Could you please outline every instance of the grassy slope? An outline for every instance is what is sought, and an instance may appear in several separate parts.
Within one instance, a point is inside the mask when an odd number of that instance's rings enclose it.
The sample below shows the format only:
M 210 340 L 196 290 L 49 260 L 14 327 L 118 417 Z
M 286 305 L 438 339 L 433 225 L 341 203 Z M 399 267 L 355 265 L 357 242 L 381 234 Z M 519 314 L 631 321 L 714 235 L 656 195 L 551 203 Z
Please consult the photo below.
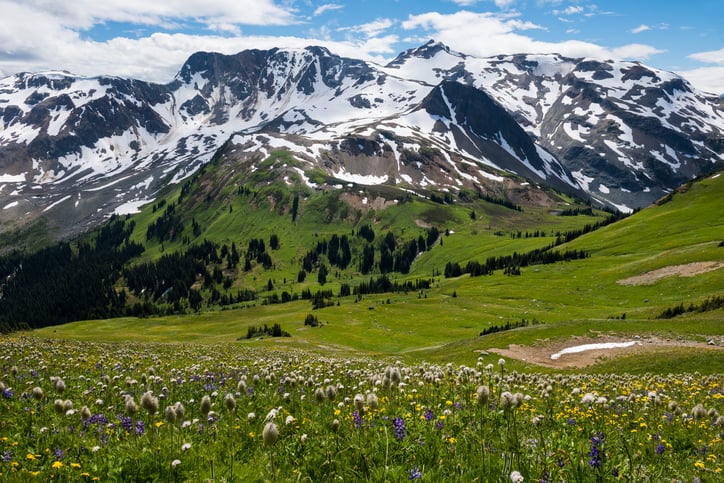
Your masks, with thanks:
M 341 300 L 340 305 L 313 312 L 325 324 L 320 328 L 305 328 L 302 320 L 312 310 L 308 302 L 217 311 L 188 316 L 80 322 L 36 331 L 38 335 L 100 340 L 138 340 L 204 342 L 231 341 L 245 335 L 247 326 L 278 323 L 294 337 L 282 340 L 244 341 L 240 343 L 274 347 L 301 347 L 326 351 L 361 352 L 397 357 L 473 363 L 478 355 L 473 351 L 516 344 L 531 344 L 578 335 L 619 334 L 654 334 L 700 340 L 713 335 L 724 335 L 724 311 L 688 314 L 672 320 L 654 320 L 663 309 L 724 294 L 724 269 L 688 278 L 670 277 L 649 285 L 623 286 L 617 280 L 669 265 L 710 260 L 724 261 L 724 248 L 718 246 L 724 232 L 724 210 L 720 210 L 724 186 L 724 175 L 698 182 L 663 205 L 651 207 L 631 217 L 573 241 L 568 247 L 591 251 L 591 258 L 568 263 L 524 268 L 521 277 L 509 277 L 499 273 L 485 277 L 435 278 L 434 287 L 423 297 L 416 293 L 368 296 L 358 303 L 352 296 Z M 471 207 L 436 205 L 415 200 L 375 213 L 376 231 L 394 225 L 396 233 L 416 231 L 420 222 L 452 229 L 453 233 L 416 261 L 410 277 L 429 277 L 434 269 L 442 270 L 447 261 L 485 260 L 488 256 L 522 252 L 549 244 L 553 238 L 514 239 L 493 234 L 496 230 L 566 231 L 600 219 L 588 217 L 552 217 L 544 209 L 518 212 L 487 203 L 474 206 L 477 218 L 469 219 Z M 205 229 L 203 236 L 223 242 L 279 234 L 283 248 L 273 254 L 278 269 L 271 274 L 256 272 L 240 283 L 259 286 L 271 277 L 278 283 L 286 277 L 291 291 L 315 284 L 291 285 L 299 266 L 294 262 L 319 235 L 348 232 L 351 224 L 325 215 L 325 208 L 336 203 L 332 198 L 314 198 L 302 205 L 296 225 L 278 206 L 270 205 L 249 211 L 249 199 L 228 195 L 227 205 L 214 204 L 206 211 L 195 209 L 195 216 Z M 694 352 L 671 349 L 662 351 L 659 357 L 612 361 L 599 366 L 604 369 L 666 372 L 672 369 L 724 372 L 723 352 Z M 480 337 L 476 335 L 487 326 L 521 320 L 537 319 L 545 324 Z M 152 217 L 148 211 L 136 218 L 140 237 Z M 351 272 L 340 275 L 347 281 L 358 276 Z M 159 248 L 152 245 L 146 255 L 154 255 Z M 337 291 L 338 280 L 326 286 Z M 513 363 L 513 367 L 524 368 L 524 363 Z

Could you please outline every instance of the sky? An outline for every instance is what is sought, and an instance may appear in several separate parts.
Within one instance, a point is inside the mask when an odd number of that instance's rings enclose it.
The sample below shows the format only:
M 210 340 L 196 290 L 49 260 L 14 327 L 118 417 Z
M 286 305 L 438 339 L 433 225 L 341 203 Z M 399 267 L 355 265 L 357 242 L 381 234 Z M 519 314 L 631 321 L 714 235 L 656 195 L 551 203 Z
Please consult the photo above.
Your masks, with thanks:
M 171 82 L 185 60 L 195 51 L 211 51 L 232 54 L 249 48 L 298 47 L 321 45 L 341 56 L 358 58 L 384 64 L 406 49 L 417 47 L 434 38 L 456 51 L 480 57 L 516 53 L 558 53 L 566 56 L 639 61 L 649 66 L 678 73 L 702 90 L 724 95 L 724 0 L 596 0 L 357 0 L 0 0 L 0 78 L 20 72 L 67 71 L 80 76 L 114 75 L 161 83 Z

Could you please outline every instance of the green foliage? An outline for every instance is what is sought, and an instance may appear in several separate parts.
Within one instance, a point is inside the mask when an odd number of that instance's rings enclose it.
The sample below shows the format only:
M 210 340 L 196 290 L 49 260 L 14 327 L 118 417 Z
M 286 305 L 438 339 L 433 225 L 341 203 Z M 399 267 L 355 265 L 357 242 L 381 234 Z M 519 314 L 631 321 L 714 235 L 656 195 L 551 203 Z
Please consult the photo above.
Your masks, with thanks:
M 515 471 L 526 481 L 643 481 L 647 480 L 716 481 L 723 468 L 719 456 L 724 450 L 721 439 L 722 383 L 720 375 L 670 374 L 666 376 L 605 374 L 522 374 L 511 369 L 509 361 L 483 355 L 475 359 L 476 368 L 446 363 L 409 364 L 376 358 L 319 357 L 300 351 L 253 349 L 247 341 L 219 344 L 116 344 L 17 337 L 4 340 L 4 356 L 9 371 L 2 376 L 0 435 L 0 476 L 7 481 L 280 481 L 510 481 Z M 281 345 L 290 341 L 266 338 Z M 122 391 L 112 383 L 121 379 Z

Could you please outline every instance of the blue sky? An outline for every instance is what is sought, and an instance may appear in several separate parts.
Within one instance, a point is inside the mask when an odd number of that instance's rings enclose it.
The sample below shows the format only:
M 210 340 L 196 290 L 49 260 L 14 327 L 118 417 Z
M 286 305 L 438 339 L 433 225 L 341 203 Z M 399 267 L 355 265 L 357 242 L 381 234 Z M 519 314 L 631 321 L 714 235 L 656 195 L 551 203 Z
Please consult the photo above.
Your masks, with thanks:
M 650 66 L 680 73 L 701 89 L 724 94 L 724 41 L 722 35 L 724 4 L 721 0 L 676 1 L 614 0 L 593 2 L 584 0 L 367 0 L 345 1 L 283 0 L 65 0 L 59 3 L 41 0 L 0 0 L 0 77 L 23 71 L 66 70 L 79 75 L 117 75 L 164 83 L 170 81 L 188 56 L 198 50 L 234 53 L 247 48 L 300 47 L 312 44 L 324 45 L 337 54 L 384 63 L 405 49 L 417 46 L 433 38 L 469 55 L 486 56 L 502 53 L 534 53 L 555 52 L 570 56 L 638 60 Z

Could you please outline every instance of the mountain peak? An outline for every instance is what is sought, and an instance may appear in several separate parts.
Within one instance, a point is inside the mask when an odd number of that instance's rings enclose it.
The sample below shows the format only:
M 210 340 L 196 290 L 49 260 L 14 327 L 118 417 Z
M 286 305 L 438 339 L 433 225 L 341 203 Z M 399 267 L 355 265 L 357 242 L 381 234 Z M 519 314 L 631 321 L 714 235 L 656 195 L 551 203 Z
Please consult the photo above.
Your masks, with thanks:
M 387 64 L 387 67 L 394 67 L 403 64 L 409 59 L 413 58 L 432 59 L 442 52 L 456 57 L 465 58 L 464 54 L 451 50 L 448 46 L 441 42 L 434 40 L 430 40 L 419 47 L 409 49 L 401 53 L 397 57 Z

